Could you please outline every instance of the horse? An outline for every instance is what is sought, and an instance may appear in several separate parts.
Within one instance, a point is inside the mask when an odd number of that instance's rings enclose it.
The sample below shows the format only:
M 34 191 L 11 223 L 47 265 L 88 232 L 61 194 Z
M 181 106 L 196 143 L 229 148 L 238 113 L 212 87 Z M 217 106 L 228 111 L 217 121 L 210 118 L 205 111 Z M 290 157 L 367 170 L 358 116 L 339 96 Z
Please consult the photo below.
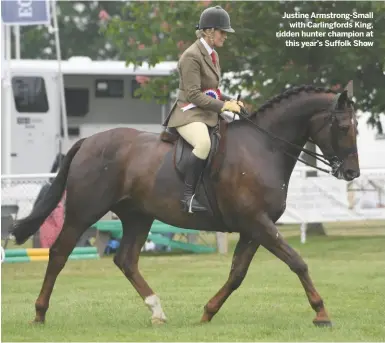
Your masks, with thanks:
M 62 230 L 49 252 L 49 260 L 41 290 L 35 304 L 36 314 L 33 323 L 44 323 L 54 285 L 58 276 L 81 235 L 108 211 L 114 212 L 122 222 L 123 234 L 120 246 L 113 260 L 141 297 L 151 312 L 152 324 L 161 324 L 167 321 L 159 296 L 153 291 L 140 272 L 138 266 L 140 252 L 155 219 L 177 227 L 219 232 L 235 232 L 239 234 L 228 279 L 216 294 L 204 305 L 201 323 L 210 322 L 233 292 L 240 287 L 248 271 L 249 266 L 258 248 L 262 246 L 282 261 L 298 276 L 310 304 L 316 315 L 312 322 L 317 326 L 331 326 L 332 324 L 322 298 L 314 286 L 306 263 L 281 235 L 275 224 L 285 211 L 288 186 L 292 172 L 306 143 L 310 140 L 317 144 L 323 154 L 316 155 L 332 168 L 331 172 L 336 178 L 349 181 L 359 177 L 360 173 L 356 141 L 357 127 L 351 82 L 345 88 L 340 94 L 328 88 L 303 85 L 289 88 L 266 102 L 255 112 L 227 124 L 221 163 L 217 167 L 216 178 L 209 179 L 216 201 L 216 211 L 190 213 L 182 211 L 179 201 L 183 186 L 183 179 L 176 167 L 176 150 L 179 143 L 162 141 L 159 134 L 146 132 L 130 128 L 114 128 L 79 140 L 70 149 L 64 159 L 60 170 L 45 197 L 26 218 L 16 221 L 12 233 L 16 244 L 22 244 L 37 231 L 45 219 L 58 203 L 65 189 L 67 193 L 65 219 Z

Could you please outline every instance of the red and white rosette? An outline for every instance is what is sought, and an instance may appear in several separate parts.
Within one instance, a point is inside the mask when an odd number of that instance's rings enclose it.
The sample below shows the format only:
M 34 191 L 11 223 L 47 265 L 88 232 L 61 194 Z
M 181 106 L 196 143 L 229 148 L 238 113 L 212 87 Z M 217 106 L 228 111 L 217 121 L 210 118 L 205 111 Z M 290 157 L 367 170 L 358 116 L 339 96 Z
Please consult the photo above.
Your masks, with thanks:
M 220 100 L 221 96 L 220 91 L 219 89 L 207 89 L 203 91 L 204 94 L 209 96 L 217 100 Z M 197 107 L 195 104 L 191 103 L 189 103 L 182 107 L 181 108 L 183 112 L 184 112 L 190 109 Z

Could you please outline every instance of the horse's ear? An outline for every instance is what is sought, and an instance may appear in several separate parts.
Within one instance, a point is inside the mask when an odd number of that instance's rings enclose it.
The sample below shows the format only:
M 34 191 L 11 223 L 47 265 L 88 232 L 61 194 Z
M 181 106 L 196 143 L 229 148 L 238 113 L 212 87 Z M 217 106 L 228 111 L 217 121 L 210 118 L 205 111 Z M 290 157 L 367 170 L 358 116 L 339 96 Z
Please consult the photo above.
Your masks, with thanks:
M 347 95 L 349 99 L 352 99 L 353 97 L 353 80 L 350 80 L 345 88 L 346 92 L 347 90 Z
M 341 93 L 339 94 L 337 99 L 335 108 L 338 109 L 344 109 L 346 104 L 348 100 L 348 91 L 346 89 Z

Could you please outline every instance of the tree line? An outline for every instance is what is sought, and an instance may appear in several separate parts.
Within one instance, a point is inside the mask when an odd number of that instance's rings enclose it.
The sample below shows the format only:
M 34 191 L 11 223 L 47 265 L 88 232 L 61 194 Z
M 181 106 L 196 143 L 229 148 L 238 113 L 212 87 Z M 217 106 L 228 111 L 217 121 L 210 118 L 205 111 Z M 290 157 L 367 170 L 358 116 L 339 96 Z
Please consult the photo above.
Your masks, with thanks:
M 354 92 L 357 109 L 371 112 L 370 124 L 377 125 L 379 116 L 385 113 L 385 2 L 327 1 L 292 1 L 256 2 L 243 1 L 213 2 L 207 0 L 186 2 L 174 1 L 129 1 L 64 1 L 56 2 L 63 60 L 75 55 L 88 56 L 94 60 L 125 60 L 136 65 L 148 62 L 151 66 L 162 61 L 177 60 L 186 48 L 195 41 L 195 30 L 200 14 L 207 6 L 220 5 L 229 12 L 235 33 L 229 34 L 224 47 L 218 50 L 221 63 L 222 73 L 232 72 L 233 78 L 223 78 L 222 85 L 223 90 L 236 94 L 243 90 L 249 94 L 244 100 L 254 107 L 259 106 L 269 98 L 292 86 L 306 83 L 341 90 L 350 79 L 354 81 Z M 22 58 L 37 58 L 50 59 L 55 58 L 54 35 L 44 26 L 21 27 Z M 174 74 L 169 77 L 153 78 L 144 83 L 140 91 L 144 99 L 157 97 L 158 101 L 164 101 L 164 96 L 177 87 L 178 75 Z M 335 41 L 336 39 L 353 41 L 357 40 L 373 42 L 373 46 L 357 46 L 325 47 L 325 40 Z M 304 28 L 294 22 L 306 23 L 306 19 L 288 19 L 282 17 L 295 13 L 317 14 L 309 20 L 318 28 Z M 373 13 L 373 18 L 346 19 L 346 13 L 353 17 L 353 13 L 360 14 Z M 364 32 L 365 38 L 346 38 L 346 31 L 356 36 L 358 32 Z M 291 46 L 288 41 L 309 41 L 306 46 Z M 306 38 L 301 37 L 301 31 L 319 33 Z M 327 18 L 330 13 L 339 14 L 339 18 Z M 284 37 L 298 32 L 300 37 Z M 328 36 L 328 32 L 334 32 L 335 37 Z

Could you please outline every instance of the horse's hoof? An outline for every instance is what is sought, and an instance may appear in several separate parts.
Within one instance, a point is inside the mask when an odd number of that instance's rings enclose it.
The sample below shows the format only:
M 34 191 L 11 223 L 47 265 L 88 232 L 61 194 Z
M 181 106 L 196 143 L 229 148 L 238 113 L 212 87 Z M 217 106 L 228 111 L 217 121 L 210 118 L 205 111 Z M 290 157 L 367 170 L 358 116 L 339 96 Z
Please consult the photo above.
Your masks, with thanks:
M 205 323 L 210 323 L 211 319 L 211 317 L 210 317 L 206 314 L 204 314 L 201 319 L 200 322 L 200 323 L 204 324 Z
M 161 325 L 166 323 L 166 319 L 164 318 L 155 317 L 151 318 L 151 321 L 153 325 Z
M 329 320 L 313 320 L 313 324 L 317 327 L 332 327 L 332 322 Z
M 34 320 L 29 322 L 29 324 L 34 325 L 38 325 L 38 324 L 42 325 L 46 322 L 44 321 L 38 320 L 34 319 Z

